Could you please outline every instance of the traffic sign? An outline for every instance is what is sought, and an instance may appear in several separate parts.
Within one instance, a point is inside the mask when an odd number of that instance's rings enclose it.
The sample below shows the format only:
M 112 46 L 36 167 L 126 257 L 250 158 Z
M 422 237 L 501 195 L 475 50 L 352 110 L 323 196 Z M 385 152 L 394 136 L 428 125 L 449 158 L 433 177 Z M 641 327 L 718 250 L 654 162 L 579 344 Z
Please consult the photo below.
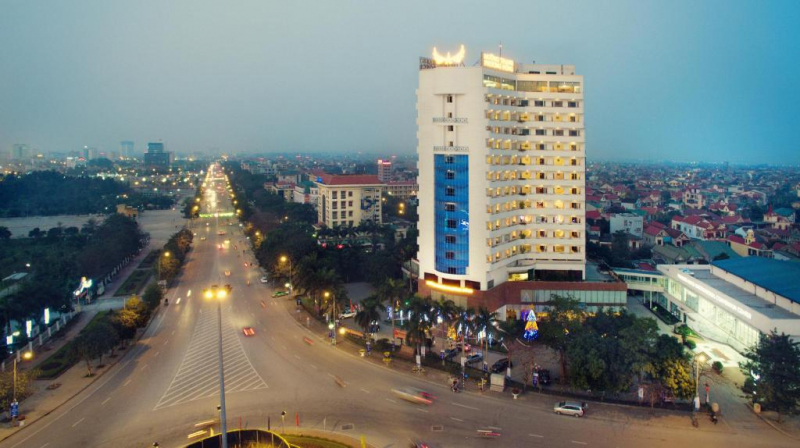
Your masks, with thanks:
M 10 404 L 10 414 L 12 418 L 20 416 L 19 415 L 19 404 L 16 400 Z

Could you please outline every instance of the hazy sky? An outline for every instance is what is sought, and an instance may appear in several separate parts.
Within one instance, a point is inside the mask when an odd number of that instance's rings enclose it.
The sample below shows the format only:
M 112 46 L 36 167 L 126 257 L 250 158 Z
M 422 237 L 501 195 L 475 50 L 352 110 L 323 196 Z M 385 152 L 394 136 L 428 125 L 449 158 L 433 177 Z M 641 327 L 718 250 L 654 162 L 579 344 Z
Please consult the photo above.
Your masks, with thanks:
M 433 46 L 446 51 L 465 43 L 469 65 L 478 60 L 481 51 L 494 51 L 502 41 L 504 54 L 523 62 L 573 64 L 585 78 L 587 153 L 590 159 L 654 159 L 747 162 L 800 162 L 799 128 L 800 104 L 800 1 L 531 1 L 454 1 L 148 0 L 0 0 L 0 150 L 20 141 L 45 151 L 77 149 L 85 145 L 116 151 L 120 140 L 133 139 L 139 151 L 147 141 L 163 140 L 174 151 L 304 151 L 368 151 L 410 153 L 416 150 L 415 91 L 418 80 L 418 56 L 428 56 Z

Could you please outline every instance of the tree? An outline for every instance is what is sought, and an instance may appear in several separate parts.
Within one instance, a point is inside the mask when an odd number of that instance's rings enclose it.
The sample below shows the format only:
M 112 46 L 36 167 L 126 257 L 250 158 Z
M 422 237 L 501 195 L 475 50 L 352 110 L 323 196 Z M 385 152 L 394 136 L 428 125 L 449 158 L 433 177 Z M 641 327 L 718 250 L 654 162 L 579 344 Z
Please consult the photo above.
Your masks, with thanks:
M 489 340 L 497 338 L 498 332 L 496 325 L 497 319 L 497 312 L 490 312 L 486 307 L 480 306 L 475 316 L 475 320 L 474 324 L 477 332 L 482 338 L 484 349 L 484 365 L 486 365 L 488 360 Z
M 44 236 L 46 232 L 41 231 L 39 227 L 37 227 L 28 232 L 28 236 L 31 238 L 39 238 Z
M 361 301 L 359 310 L 354 317 L 355 322 L 362 328 L 365 334 L 369 333 L 372 322 L 380 320 L 380 309 L 381 305 L 379 299 L 375 296 L 370 296 Z
M 100 341 L 87 331 L 82 333 L 76 338 L 73 341 L 71 349 L 72 354 L 74 357 L 84 361 L 87 369 L 87 376 L 93 376 L 91 361 L 102 354 L 102 347 Z
M 409 325 L 407 335 L 409 344 L 413 344 L 415 348 L 415 354 L 421 354 L 420 347 L 424 342 L 432 324 L 432 315 L 431 311 L 432 305 L 432 301 L 430 297 L 422 297 L 415 295 L 408 300 L 407 310 L 410 316 L 408 322 Z
M 539 340 L 558 353 L 559 357 L 562 383 L 567 380 L 567 367 L 566 352 L 572 339 L 580 332 L 582 323 L 585 315 L 581 308 L 578 300 L 568 296 L 561 296 L 553 294 L 547 310 L 547 316 L 539 322 Z
M 109 321 L 104 320 L 99 322 L 98 322 L 87 329 L 89 337 L 93 338 L 96 345 L 97 355 L 99 358 L 98 367 L 102 367 L 102 360 L 104 353 L 111 351 L 112 356 L 115 347 L 119 341 L 119 336 Z
M 394 279 L 387 279 L 378 289 L 378 296 L 382 302 L 389 305 L 391 312 L 390 316 L 392 325 L 392 346 L 394 347 L 395 322 L 396 318 L 395 314 L 397 310 L 398 303 L 401 298 L 405 296 L 406 292 L 404 282 Z
M 163 298 L 163 293 L 160 287 L 155 283 L 150 283 L 145 290 L 142 296 L 142 299 L 149 309 L 154 309 L 158 307 L 161 302 Z
M 111 320 L 120 339 L 124 343 L 128 340 L 132 340 L 135 336 L 140 318 L 138 311 L 135 308 L 127 306 L 115 313 Z
M 742 371 L 746 377 L 752 377 L 754 381 L 751 390 L 745 390 L 752 393 L 755 401 L 760 401 L 764 407 L 777 411 L 780 421 L 783 414 L 790 413 L 797 409 L 800 398 L 800 343 L 792 341 L 789 336 L 783 333 L 778 334 L 774 331 L 767 335 L 762 335 L 758 344 L 750 349 L 745 355 L 748 360 L 741 365 Z
M 39 370 L 32 370 L 28 371 L 18 368 L 16 376 L 16 397 L 18 401 L 22 401 L 35 392 L 34 381 L 39 374 Z M 0 373 L 0 406 L 3 409 L 8 409 L 10 404 L 13 400 L 14 396 L 14 375 L 13 370 L 9 368 L 5 371 Z
M 11 231 L 6 227 L 4 226 L 0 226 L 0 240 L 6 240 L 6 241 L 10 239 L 12 235 Z

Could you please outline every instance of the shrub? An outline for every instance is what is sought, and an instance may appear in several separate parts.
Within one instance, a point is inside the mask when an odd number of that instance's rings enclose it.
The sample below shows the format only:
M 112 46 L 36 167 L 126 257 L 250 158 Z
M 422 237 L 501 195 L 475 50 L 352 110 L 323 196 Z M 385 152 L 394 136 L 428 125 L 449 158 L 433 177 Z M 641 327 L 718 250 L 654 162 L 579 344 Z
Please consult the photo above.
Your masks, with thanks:
M 719 361 L 714 361 L 712 364 L 712 369 L 718 374 L 722 374 L 724 368 L 723 364 Z

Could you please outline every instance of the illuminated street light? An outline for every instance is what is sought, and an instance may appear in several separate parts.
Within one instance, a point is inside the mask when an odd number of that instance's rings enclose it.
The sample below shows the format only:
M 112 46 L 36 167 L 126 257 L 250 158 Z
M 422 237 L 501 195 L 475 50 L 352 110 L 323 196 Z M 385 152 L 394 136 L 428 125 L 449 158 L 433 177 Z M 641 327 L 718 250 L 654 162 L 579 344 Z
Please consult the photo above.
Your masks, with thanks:
M 222 300 L 226 298 L 227 292 L 225 288 L 218 288 L 215 292 L 213 288 L 204 290 L 204 297 L 207 299 L 217 298 L 218 326 L 218 354 L 220 393 L 220 414 L 222 447 L 227 448 L 227 430 L 224 379 L 223 342 L 222 341 L 222 310 L 221 306 Z

